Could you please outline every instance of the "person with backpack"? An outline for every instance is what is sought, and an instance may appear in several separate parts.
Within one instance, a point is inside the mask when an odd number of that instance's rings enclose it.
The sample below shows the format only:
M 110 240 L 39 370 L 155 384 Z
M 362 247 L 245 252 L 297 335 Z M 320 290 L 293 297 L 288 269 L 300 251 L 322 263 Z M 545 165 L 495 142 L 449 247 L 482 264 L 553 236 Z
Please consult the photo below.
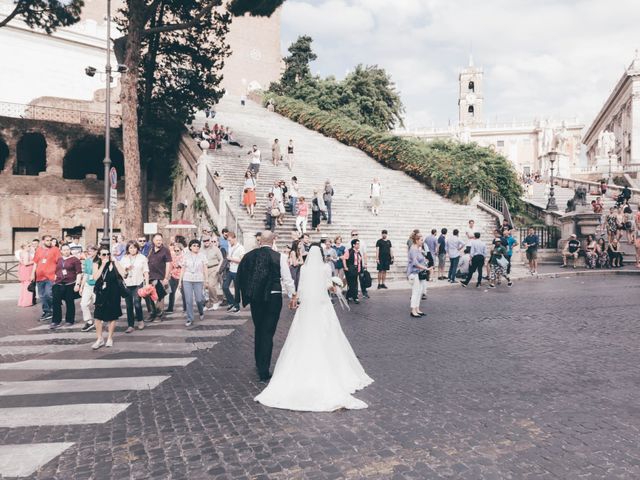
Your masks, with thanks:
M 332 224 L 332 198 L 335 192 L 329 180 L 327 179 L 324 186 L 323 199 L 326 207 L 327 215 L 327 224 Z

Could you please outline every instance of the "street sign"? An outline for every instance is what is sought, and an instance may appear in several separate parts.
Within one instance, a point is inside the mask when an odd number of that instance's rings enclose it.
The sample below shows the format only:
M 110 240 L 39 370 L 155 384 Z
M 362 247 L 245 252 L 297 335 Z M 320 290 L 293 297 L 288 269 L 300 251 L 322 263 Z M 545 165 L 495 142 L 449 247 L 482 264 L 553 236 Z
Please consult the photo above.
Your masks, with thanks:
M 109 172 L 109 176 L 111 188 L 114 189 L 117 187 L 117 182 L 118 178 L 116 168 L 112 166 Z
M 109 207 L 111 211 L 111 216 L 113 216 L 113 212 L 117 209 L 117 189 L 115 188 L 111 188 L 110 191 L 110 196 Z
M 158 224 L 156 223 L 144 223 L 143 228 L 143 233 L 146 235 L 152 235 L 157 233 L 158 231 Z

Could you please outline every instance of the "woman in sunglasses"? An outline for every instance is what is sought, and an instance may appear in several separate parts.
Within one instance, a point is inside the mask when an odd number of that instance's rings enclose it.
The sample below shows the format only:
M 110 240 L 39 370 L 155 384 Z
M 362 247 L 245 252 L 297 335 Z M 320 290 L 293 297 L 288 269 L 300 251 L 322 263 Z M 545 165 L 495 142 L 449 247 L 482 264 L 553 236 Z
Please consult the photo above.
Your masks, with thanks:
M 115 329 L 117 319 L 122 315 L 121 304 L 120 283 L 125 275 L 124 271 L 110 254 L 109 249 L 100 247 L 97 269 L 94 268 L 94 272 L 93 276 L 96 281 L 94 288 L 96 298 L 94 315 L 96 326 L 97 341 L 91 346 L 95 351 L 105 345 L 109 347 L 113 346 L 113 336 Z M 105 321 L 108 325 L 108 336 L 106 344 L 102 337 L 103 325 Z

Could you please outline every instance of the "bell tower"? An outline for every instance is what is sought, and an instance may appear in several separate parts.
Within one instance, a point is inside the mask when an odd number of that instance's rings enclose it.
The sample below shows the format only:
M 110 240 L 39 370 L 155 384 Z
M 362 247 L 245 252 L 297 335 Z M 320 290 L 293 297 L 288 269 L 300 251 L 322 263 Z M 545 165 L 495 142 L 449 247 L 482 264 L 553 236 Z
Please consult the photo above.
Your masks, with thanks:
M 472 55 L 469 60 L 469 66 L 463 69 L 459 75 L 459 125 L 465 127 L 470 127 L 477 126 L 483 123 L 483 69 L 474 66 Z

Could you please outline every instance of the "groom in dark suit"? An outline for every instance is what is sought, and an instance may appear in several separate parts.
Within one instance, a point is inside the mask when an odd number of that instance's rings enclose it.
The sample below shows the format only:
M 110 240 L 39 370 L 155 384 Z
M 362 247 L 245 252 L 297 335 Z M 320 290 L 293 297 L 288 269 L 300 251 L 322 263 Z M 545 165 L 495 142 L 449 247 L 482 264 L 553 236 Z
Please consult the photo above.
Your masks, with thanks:
M 294 310 L 297 305 L 297 296 L 294 282 L 291 276 L 286 257 L 273 249 L 273 245 L 275 238 L 273 232 L 267 231 L 262 233 L 260 241 L 261 246 L 247 253 L 242 259 L 239 265 L 237 275 L 243 306 L 250 304 L 252 318 L 255 329 L 255 361 L 260 381 L 265 382 L 271 379 L 270 368 L 274 336 L 282 307 L 282 284 L 290 298 L 289 307 Z

